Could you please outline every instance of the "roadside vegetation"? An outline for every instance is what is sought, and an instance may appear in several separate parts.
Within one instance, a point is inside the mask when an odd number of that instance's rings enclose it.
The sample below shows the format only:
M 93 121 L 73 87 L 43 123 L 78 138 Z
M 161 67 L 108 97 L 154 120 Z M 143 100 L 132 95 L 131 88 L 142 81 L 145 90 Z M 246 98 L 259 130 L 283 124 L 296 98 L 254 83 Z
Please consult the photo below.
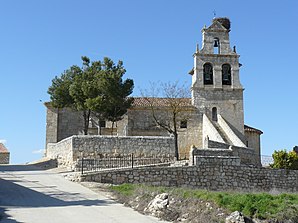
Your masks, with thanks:
M 273 168 L 278 169 L 287 169 L 298 170 L 298 147 L 296 146 L 295 146 L 292 151 L 287 152 L 287 150 L 280 150 L 274 151 L 274 153 L 272 155 L 274 161 L 273 164 L 269 165 Z
M 124 184 L 117 186 L 111 186 L 111 190 L 116 192 L 118 199 L 124 203 L 137 209 L 140 211 L 158 194 L 163 193 L 168 193 L 170 198 L 169 208 L 173 213 L 168 213 L 164 216 L 160 216 L 161 218 L 175 222 L 180 216 L 187 216 L 187 222 L 197 222 L 190 219 L 209 219 L 205 222 L 224 222 L 225 217 L 232 212 L 239 211 L 249 218 L 264 220 L 263 222 L 298 222 L 298 194 L 282 194 L 274 195 L 267 193 L 253 193 L 219 192 L 213 192 L 204 190 L 180 188 L 156 187 L 142 185 Z

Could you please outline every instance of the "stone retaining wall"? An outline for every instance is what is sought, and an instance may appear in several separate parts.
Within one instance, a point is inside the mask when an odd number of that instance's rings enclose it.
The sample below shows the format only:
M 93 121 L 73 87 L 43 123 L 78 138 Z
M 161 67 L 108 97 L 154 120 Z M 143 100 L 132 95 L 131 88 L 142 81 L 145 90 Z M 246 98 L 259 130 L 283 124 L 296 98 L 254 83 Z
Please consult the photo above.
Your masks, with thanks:
M 225 156 L 195 156 L 194 163 L 196 166 L 207 165 L 218 165 L 218 164 L 226 166 L 227 164 L 227 166 L 231 165 L 236 166 L 236 165 L 238 166 L 242 165 L 240 163 L 240 159 L 239 157 Z
M 104 183 L 120 184 L 125 183 L 142 183 L 157 186 L 173 186 L 197 188 L 211 190 L 229 191 L 234 190 L 240 191 L 259 192 L 263 191 L 270 192 L 298 192 L 298 170 L 282 170 L 259 168 L 249 166 L 231 165 L 223 165 L 212 163 L 212 165 L 206 165 L 183 167 L 160 167 L 137 169 L 110 170 L 81 176 L 81 181 L 92 181 Z
M 241 164 L 248 165 L 261 166 L 260 160 L 258 154 L 255 153 L 254 149 L 250 148 L 245 148 L 233 146 L 230 146 L 229 149 L 223 148 L 211 148 L 205 149 L 197 148 L 193 147 L 190 153 L 191 153 L 190 157 L 195 156 L 193 157 L 200 156 L 209 156 L 213 157 L 218 156 L 228 156 L 239 157 L 240 159 Z
M 48 143 L 46 151 L 46 157 L 52 159 L 57 159 L 58 165 L 61 166 L 66 166 L 71 168 L 72 169 L 74 161 L 75 161 L 73 155 L 73 142 L 72 137 L 69 137 L 57 143 Z
M 77 161 L 83 157 L 87 159 L 94 159 L 104 157 L 116 157 L 120 155 L 126 155 L 134 153 L 134 157 L 150 157 L 154 156 L 161 157 L 174 157 L 174 138 L 170 137 L 130 136 L 89 136 L 80 135 L 67 138 L 57 143 L 49 143 L 47 147 L 46 154 L 47 158 L 58 158 L 58 164 L 71 167 L 73 169 Z

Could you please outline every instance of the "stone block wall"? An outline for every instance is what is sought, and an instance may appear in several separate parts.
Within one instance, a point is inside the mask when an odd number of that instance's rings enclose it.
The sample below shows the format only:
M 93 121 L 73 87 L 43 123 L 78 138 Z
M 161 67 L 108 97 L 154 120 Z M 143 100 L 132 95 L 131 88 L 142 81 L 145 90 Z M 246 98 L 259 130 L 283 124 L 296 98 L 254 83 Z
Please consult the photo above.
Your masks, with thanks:
M 58 112 L 57 134 L 57 142 L 73 135 L 83 134 L 83 131 L 84 125 L 82 112 L 75 111 L 69 108 L 58 109 L 59 113 Z
M 261 166 L 261 162 L 259 154 L 257 154 L 253 148 L 247 148 L 232 146 L 233 155 L 236 156 L 237 156 L 241 159 L 241 163 L 249 165 Z
M 83 126 L 83 117 L 81 112 L 75 111 L 69 108 L 53 108 L 49 102 L 45 103 L 45 105 L 47 107 L 46 126 L 46 145 L 49 143 L 55 143 L 73 135 L 75 135 L 82 134 Z
M 261 156 L 261 152 L 260 143 L 261 145 L 260 138 L 260 134 L 259 134 L 256 132 L 249 131 L 245 131 L 245 141 L 248 147 L 253 148 L 254 148 L 256 152 L 259 155 L 257 156 Z
M 103 157 L 114 157 L 120 155 L 127 155 L 133 153 L 135 157 L 149 157 L 153 156 L 164 157 L 174 157 L 174 137 L 154 137 L 122 136 L 92 136 L 76 135 L 63 140 L 57 143 L 52 143 L 48 145 L 46 152 L 46 156 L 49 158 L 58 158 L 58 164 L 61 165 L 68 166 L 73 168 L 77 161 L 83 157 L 87 159 L 91 159 Z
M 186 107 L 184 113 L 178 118 L 183 119 L 184 117 L 187 121 L 187 128 L 180 128 L 180 123 L 178 120 L 178 144 L 180 155 L 182 156 L 189 153 L 189 148 L 193 145 L 202 146 L 202 128 L 201 115 L 192 107 Z M 129 110 L 127 114 L 127 135 L 132 136 L 169 136 L 169 133 L 165 130 L 159 127 L 156 127 L 156 124 L 152 116 L 152 109 L 145 107 L 143 108 L 134 108 Z M 169 112 L 164 108 L 156 109 L 155 113 L 159 120 L 169 120 Z
M 196 157 L 197 156 L 207 156 L 205 157 L 212 156 L 233 156 L 233 151 L 230 149 L 229 149 L 211 148 L 213 149 L 209 148 L 207 148 L 209 149 L 194 149 L 192 155 Z
M 58 165 L 61 166 L 66 166 L 70 168 L 72 168 L 74 159 L 73 158 L 73 144 L 72 137 L 68 138 L 67 138 L 57 143 L 48 143 L 47 146 L 45 156 L 48 158 L 53 159 L 57 159 Z
M 244 125 L 243 106 L 243 93 L 241 89 L 228 91 L 220 89 L 215 89 L 206 87 L 204 90 L 198 90 L 193 92 L 194 102 L 194 106 L 196 106 L 201 114 L 205 114 L 209 117 L 212 117 L 212 108 L 215 107 L 217 108 L 217 113 L 221 115 L 232 128 L 232 129 L 237 135 L 237 131 L 243 135 L 244 135 L 244 128 L 243 123 Z M 240 137 L 240 134 L 237 136 Z
M 210 148 L 204 149 L 198 148 L 194 148 L 189 152 L 191 153 L 190 157 L 195 156 L 193 157 L 200 156 L 204 156 L 207 158 L 208 156 L 213 157 L 215 156 L 220 157 L 226 156 L 226 157 L 230 156 L 234 157 L 238 157 L 240 160 L 241 164 L 246 165 L 261 166 L 260 158 L 259 158 L 258 154 L 256 154 L 255 150 L 251 148 L 245 148 L 233 146 L 229 146 L 229 148 L 225 147 L 227 146 L 217 147 L 222 145 L 222 143 L 220 143 L 209 140 L 210 141 L 207 142 L 216 148 Z
M 196 156 L 194 160 L 194 165 L 198 166 L 207 165 L 221 165 L 219 164 L 226 166 L 232 165 L 235 166 L 240 166 L 240 159 L 239 157 L 235 157 L 229 156 L 230 157 L 224 156 L 207 156 L 209 157 L 203 156 Z
M 6 153 L 0 153 L 0 164 L 9 164 L 10 158 L 10 153 L 8 152 Z
M 49 143 L 54 143 L 58 141 L 57 137 L 58 135 L 57 131 L 58 125 L 58 109 L 54 108 L 50 106 L 50 103 L 45 103 L 46 107 L 47 105 L 46 123 L 46 145 Z
M 9 164 L 10 158 L 10 153 L 6 147 L 5 148 L 4 144 L 0 143 L 0 164 Z
M 228 144 L 215 141 L 211 140 L 206 140 L 207 148 L 216 148 L 229 149 L 230 147 L 230 145 Z
M 102 171 L 97 173 L 88 174 L 80 176 L 82 181 L 92 181 L 104 183 L 120 184 L 125 183 L 141 183 L 156 186 L 168 186 L 196 188 L 219 191 L 235 191 L 258 192 L 268 192 L 272 191 L 298 193 L 298 170 L 282 170 L 259 168 L 237 165 L 220 165 L 215 162 L 204 165 L 184 167 L 162 167 L 144 168 Z M 236 160 L 232 160 L 229 162 L 233 162 Z

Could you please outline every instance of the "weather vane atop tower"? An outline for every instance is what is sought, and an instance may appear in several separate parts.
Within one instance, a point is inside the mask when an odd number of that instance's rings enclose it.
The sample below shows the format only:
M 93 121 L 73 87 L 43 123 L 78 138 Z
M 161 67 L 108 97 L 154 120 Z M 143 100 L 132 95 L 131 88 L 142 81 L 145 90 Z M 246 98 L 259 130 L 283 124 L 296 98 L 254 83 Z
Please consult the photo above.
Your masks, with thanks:
M 216 10 L 213 10 L 213 13 L 215 19 L 216 17 Z

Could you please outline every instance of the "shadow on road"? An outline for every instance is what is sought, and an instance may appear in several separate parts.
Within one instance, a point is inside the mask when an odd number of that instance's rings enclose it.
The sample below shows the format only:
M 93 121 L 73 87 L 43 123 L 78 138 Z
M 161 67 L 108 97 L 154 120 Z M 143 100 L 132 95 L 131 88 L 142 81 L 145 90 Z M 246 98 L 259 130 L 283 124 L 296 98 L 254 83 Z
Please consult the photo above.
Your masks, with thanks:
M 9 180 L 5 180 L 0 178 L 0 189 L 1 187 L 0 196 L 0 206 L 11 207 L 11 206 L 18 207 L 49 207 L 72 206 L 80 205 L 83 206 L 88 206 L 97 205 L 95 206 L 109 205 L 110 201 L 101 200 L 97 199 L 91 200 L 80 197 L 80 194 L 76 193 L 71 193 L 59 190 L 54 186 L 39 186 L 43 188 L 47 192 L 42 193 L 20 185 L 16 183 Z
M 32 164 L 28 164 L 10 165 L 1 165 L 0 163 L 0 171 L 35 171 L 49 169 L 57 167 L 57 160 L 49 159 L 51 160 L 47 160 L 39 162 Z
M 11 223 L 22 223 L 24 222 L 20 222 L 10 218 L 10 216 L 5 213 L 6 209 L 0 207 L 0 222 Z
M 100 199 L 78 192 L 67 192 L 67 189 L 60 189 L 53 181 L 53 184 L 47 185 L 39 181 L 34 178 L 26 177 L 28 175 L 40 175 L 44 177 L 51 177 L 52 173 L 44 171 L 36 171 L 39 170 L 45 170 L 35 165 L 0 165 L 0 222 L 11 223 L 22 223 L 14 220 L 6 213 L 7 209 L 14 208 L 32 208 L 36 207 L 40 208 L 55 207 L 78 206 L 107 206 L 114 203 L 114 202 L 108 199 Z
M 23 164 L 25 165 L 0 165 L 0 171 L 34 171 L 43 170 L 43 168 L 36 165 L 27 165 Z

